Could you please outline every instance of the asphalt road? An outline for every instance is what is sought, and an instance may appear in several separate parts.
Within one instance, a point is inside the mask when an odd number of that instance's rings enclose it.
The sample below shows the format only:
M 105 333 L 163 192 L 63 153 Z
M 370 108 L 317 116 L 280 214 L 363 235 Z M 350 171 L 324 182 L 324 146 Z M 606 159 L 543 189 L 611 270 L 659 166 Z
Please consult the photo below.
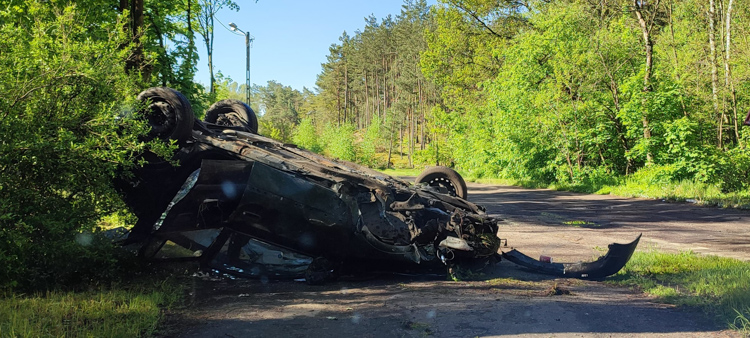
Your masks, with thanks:
M 595 247 L 605 248 L 611 242 L 629 242 L 639 234 L 644 234 L 638 250 L 656 249 L 669 252 L 686 251 L 750 260 L 750 211 L 697 206 L 690 203 L 676 203 L 657 200 L 628 198 L 605 195 L 595 195 L 553 191 L 544 189 L 526 189 L 514 187 L 470 184 L 470 200 L 486 207 L 489 214 L 505 220 L 501 227 L 500 236 L 509 239 L 508 243 L 533 257 L 539 254 L 565 259 L 587 259 L 599 252 Z
M 190 307 L 169 313 L 165 335 L 196 337 L 500 337 L 732 337 L 738 335 L 696 310 L 660 304 L 639 292 L 601 282 L 551 278 L 525 271 L 507 262 L 502 262 L 489 273 L 476 281 L 464 282 L 447 281 L 441 276 L 387 276 L 365 281 L 341 281 L 321 286 L 313 286 L 291 281 L 274 282 L 250 280 L 215 281 L 196 278 L 190 294 Z M 612 242 L 628 242 L 643 232 L 640 250 L 656 249 L 670 251 L 691 250 L 702 253 L 750 259 L 750 212 L 700 207 L 689 204 L 486 185 L 469 184 L 470 201 L 486 206 L 489 215 L 504 219 L 499 236 L 508 239 L 508 244 L 531 256 L 546 255 L 557 261 L 587 260 L 602 254 L 601 248 Z

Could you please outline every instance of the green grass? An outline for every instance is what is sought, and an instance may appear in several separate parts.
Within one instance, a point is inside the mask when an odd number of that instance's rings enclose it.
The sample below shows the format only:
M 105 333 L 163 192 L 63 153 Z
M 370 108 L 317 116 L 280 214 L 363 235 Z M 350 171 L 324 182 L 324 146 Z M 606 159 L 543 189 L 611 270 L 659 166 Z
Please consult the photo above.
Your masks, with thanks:
M 705 205 L 746 209 L 750 208 L 750 191 L 745 191 L 725 193 L 720 190 L 717 186 L 709 184 L 687 180 L 682 181 L 657 184 L 650 184 L 634 181 L 636 180 L 627 180 L 620 185 L 610 186 L 604 186 L 594 192 L 601 194 L 609 194 L 627 197 L 635 197 L 656 198 L 669 200 L 682 201 L 691 200 L 700 205 Z
M 172 280 L 155 284 L 151 282 L 139 284 L 125 288 L 115 288 L 106 290 L 79 292 L 50 292 L 34 295 L 11 295 L 0 298 L 0 337 L 125 337 L 150 336 L 155 333 L 164 308 L 169 308 L 181 299 L 181 288 Z
M 666 303 L 699 307 L 715 320 L 746 334 L 750 334 L 750 284 L 750 262 L 714 256 L 704 256 L 689 252 L 675 254 L 651 251 L 647 252 L 636 252 L 623 270 L 613 277 L 612 282 L 623 285 L 634 286 Z
M 750 337 L 750 306 L 743 311 L 736 311 L 737 315 L 734 321 L 730 324 L 730 328 L 738 331 L 747 337 Z
M 387 175 L 396 177 L 409 176 L 415 177 L 419 175 L 423 170 L 423 168 L 413 168 L 415 169 L 407 168 L 398 168 L 394 169 L 387 169 L 377 170 Z
M 579 220 L 573 220 L 569 221 L 561 222 L 565 225 L 570 225 L 574 227 L 599 227 L 601 226 L 595 223 L 595 222 Z

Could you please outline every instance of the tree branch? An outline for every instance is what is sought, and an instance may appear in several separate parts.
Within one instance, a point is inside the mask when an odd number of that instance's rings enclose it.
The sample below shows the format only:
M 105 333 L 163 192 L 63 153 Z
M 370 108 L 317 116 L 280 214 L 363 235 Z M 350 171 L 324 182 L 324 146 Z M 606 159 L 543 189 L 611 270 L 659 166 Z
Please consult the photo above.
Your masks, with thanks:
M 461 2 L 462 1 L 456 1 L 450 0 L 450 3 L 456 7 L 462 10 L 468 14 L 491 33 L 491 34 L 501 38 L 503 38 L 503 36 L 497 33 L 482 20 L 481 20 L 475 12 L 471 11 L 463 6 Z

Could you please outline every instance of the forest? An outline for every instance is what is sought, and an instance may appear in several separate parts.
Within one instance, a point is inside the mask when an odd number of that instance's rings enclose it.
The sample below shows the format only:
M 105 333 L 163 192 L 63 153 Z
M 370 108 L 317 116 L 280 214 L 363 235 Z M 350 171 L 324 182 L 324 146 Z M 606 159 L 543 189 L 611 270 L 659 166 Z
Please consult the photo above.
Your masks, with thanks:
M 420 1 L 406 1 L 400 15 L 383 19 L 369 18 L 363 30 L 341 36 L 339 43 L 331 46 L 329 59 L 319 77 L 311 122 L 302 119 L 296 135 L 304 136 L 310 122 L 321 136 L 330 128 L 355 129 L 354 140 L 360 140 L 364 159 L 372 134 L 379 152 L 388 153 L 385 160 L 370 165 L 387 166 L 393 151 L 408 157 L 408 165 L 450 164 L 473 177 L 494 177 L 567 184 L 610 182 L 627 176 L 655 183 L 686 180 L 715 185 L 725 192 L 747 190 L 750 164 L 746 147 L 748 136 L 742 124 L 749 107 L 748 8 L 729 1 L 619 1 L 615 0 L 529 1 L 444 0 L 430 8 Z
M 424 0 L 405 0 L 400 13 L 383 18 L 367 17 L 361 30 L 343 33 L 331 47 L 315 86 L 300 91 L 274 81 L 251 87 L 253 109 L 258 113 L 261 134 L 331 156 L 379 168 L 449 165 L 470 178 L 496 178 L 592 188 L 635 182 L 659 186 L 681 181 L 711 187 L 722 193 L 747 195 L 750 181 L 749 131 L 741 125 L 750 106 L 749 8 L 728 0 L 527 0 L 440 0 L 430 7 Z M 245 87 L 224 76 L 212 64 L 214 19 L 220 11 L 239 11 L 239 4 L 230 0 L 8 1 L 0 1 L 0 243 L 0 288 L 42 289 L 110 278 L 119 273 L 122 262 L 109 251 L 110 243 L 85 235 L 112 223 L 132 223 L 110 181 L 138 163 L 138 154 L 148 149 L 167 154 L 170 145 L 139 141 L 146 128 L 134 115 L 137 93 L 150 86 L 171 86 L 186 95 L 198 116 L 216 100 L 227 98 L 245 99 Z M 207 63 L 212 77 L 207 85 L 194 80 L 198 62 Z M 205 45 L 206 55 L 198 55 L 197 44 Z

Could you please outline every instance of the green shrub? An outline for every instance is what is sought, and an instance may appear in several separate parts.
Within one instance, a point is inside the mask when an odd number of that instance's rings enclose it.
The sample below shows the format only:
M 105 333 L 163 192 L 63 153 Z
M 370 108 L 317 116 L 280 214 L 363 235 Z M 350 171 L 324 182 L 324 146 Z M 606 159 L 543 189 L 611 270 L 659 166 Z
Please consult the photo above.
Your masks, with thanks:
M 355 127 L 351 124 L 343 124 L 337 127 L 326 125 L 323 137 L 324 148 L 328 156 L 347 161 L 354 161 L 356 158 L 356 154 L 354 140 Z
M 76 244 L 76 238 L 80 233 L 92 230 L 100 216 L 122 208 L 122 203 L 112 187 L 111 179 L 133 164 L 134 156 L 148 146 L 137 138 L 146 128 L 126 114 L 132 109 L 137 88 L 135 80 L 124 73 L 124 62 L 128 51 L 121 38 L 122 28 L 115 24 L 88 25 L 85 17 L 73 5 L 62 9 L 45 3 L 29 2 L 25 4 L 33 17 L 0 10 L 0 109 L 0 264 L 0 288 L 44 288 L 75 283 L 113 273 L 115 255 L 108 244 L 93 240 L 86 245 Z
M 298 146 L 305 149 L 309 150 L 313 152 L 320 153 L 322 150 L 321 146 L 318 140 L 318 137 L 311 119 L 307 118 L 308 119 L 303 119 L 294 131 L 293 136 L 293 142 Z
M 369 125 L 365 130 L 362 137 L 362 141 L 358 143 L 357 159 L 360 164 L 370 167 L 384 167 L 383 163 L 379 161 L 376 155 L 377 151 L 382 148 L 382 142 L 384 131 L 381 121 L 378 115 L 374 115 Z

